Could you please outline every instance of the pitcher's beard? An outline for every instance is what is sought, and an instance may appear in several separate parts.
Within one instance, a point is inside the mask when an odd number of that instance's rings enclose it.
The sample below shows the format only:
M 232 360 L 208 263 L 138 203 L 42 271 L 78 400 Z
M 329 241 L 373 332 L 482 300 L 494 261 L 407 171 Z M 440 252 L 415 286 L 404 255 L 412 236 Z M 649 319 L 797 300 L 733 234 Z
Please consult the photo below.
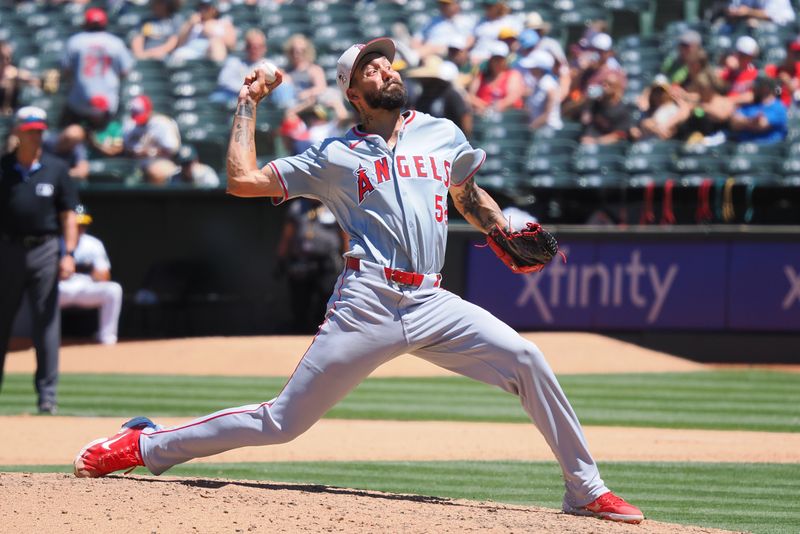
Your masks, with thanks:
M 393 81 L 384 85 L 380 90 L 370 93 L 365 93 L 364 98 L 368 105 L 374 109 L 394 110 L 402 108 L 407 104 L 407 92 L 405 87 L 401 82 Z

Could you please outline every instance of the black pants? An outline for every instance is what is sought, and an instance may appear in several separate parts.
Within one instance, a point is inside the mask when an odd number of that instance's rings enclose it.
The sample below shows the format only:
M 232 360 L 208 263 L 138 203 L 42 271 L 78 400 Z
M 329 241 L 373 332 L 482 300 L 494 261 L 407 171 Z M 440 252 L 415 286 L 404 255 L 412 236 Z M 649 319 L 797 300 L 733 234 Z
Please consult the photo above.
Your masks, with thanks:
M 38 246 L 29 249 L 18 243 L 0 240 L 0 387 L 2 387 L 3 369 L 11 331 L 16 313 L 19 308 L 24 294 L 28 295 L 32 309 L 33 337 L 37 360 L 37 369 L 35 377 L 35 385 L 39 398 L 39 405 L 55 402 L 58 377 L 58 368 L 60 337 L 60 316 L 58 306 L 58 290 L 59 248 L 58 239 L 53 238 Z
M 317 259 L 295 260 L 293 265 L 289 266 L 289 283 L 293 320 L 292 329 L 294 333 L 313 333 L 317 330 L 325 315 L 327 302 L 339 273 L 339 265 L 337 259 L 325 257 Z

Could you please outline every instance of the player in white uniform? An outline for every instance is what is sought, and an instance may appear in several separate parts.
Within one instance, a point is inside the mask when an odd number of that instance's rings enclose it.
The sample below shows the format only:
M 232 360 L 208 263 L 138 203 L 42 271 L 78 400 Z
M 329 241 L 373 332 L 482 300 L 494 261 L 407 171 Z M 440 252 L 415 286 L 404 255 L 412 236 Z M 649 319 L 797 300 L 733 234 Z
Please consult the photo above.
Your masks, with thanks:
M 117 343 L 118 324 L 123 294 L 121 286 L 116 282 L 110 280 L 110 271 L 111 265 L 104 246 L 100 240 L 86 233 L 88 227 L 92 222 L 92 218 L 80 204 L 76 209 L 79 238 L 77 246 L 74 251 L 76 271 L 70 278 L 59 282 L 59 306 L 63 308 L 67 307 L 100 308 L 99 325 L 97 340 L 103 344 L 113 344 Z
M 578 420 L 540 350 L 488 312 L 439 287 L 447 233 L 447 193 L 468 221 L 484 232 L 505 222 L 498 206 L 472 179 L 486 155 L 482 150 L 473 148 L 452 122 L 412 111 L 401 113 L 407 95 L 400 76 L 391 67 L 395 49 L 390 39 L 377 39 L 365 45 L 354 45 L 338 59 L 338 82 L 343 94 L 360 113 L 361 124 L 341 137 L 328 139 L 297 156 L 275 160 L 262 169 L 257 168 L 254 140 L 255 107 L 281 80 L 268 84 L 265 70 L 255 70 L 241 89 L 228 152 L 228 192 L 239 197 L 271 197 L 279 202 L 297 195 L 319 199 L 332 211 L 351 238 L 345 269 L 337 281 L 323 324 L 283 390 L 271 401 L 217 412 L 176 428 L 162 428 L 141 417 L 127 422 L 116 436 L 92 441 L 75 457 L 75 476 L 95 477 L 142 464 L 157 475 L 180 463 L 239 447 L 287 442 L 302 434 L 378 366 L 407 352 L 453 371 L 496 386 L 516 395 L 550 446 L 562 468 L 566 489 L 563 507 L 568 512 L 636 523 L 643 519 L 641 511 L 608 491 L 590 454 Z

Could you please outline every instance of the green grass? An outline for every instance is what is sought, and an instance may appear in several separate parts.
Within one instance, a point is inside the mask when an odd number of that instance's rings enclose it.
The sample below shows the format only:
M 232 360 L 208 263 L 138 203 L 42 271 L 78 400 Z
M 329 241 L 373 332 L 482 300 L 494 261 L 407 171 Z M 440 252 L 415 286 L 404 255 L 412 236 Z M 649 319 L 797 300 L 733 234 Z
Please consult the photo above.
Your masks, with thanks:
M 595 425 L 800 432 L 800 374 L 759 371 L 713 371 L 715 372 L 606 375 L 564 375 L 560 380 L 583 424 Z M 139 375 L 76 375 L 64 374 L 60 386 L 60 413 L 66 415 L 126 416 L 141 414 L 156 416 L 198 416 L 225 408 L 268 400 L 279 392 L 285 382 L 283 378 L 153 376 Z M 528 422 L 527 417 L 514 397 L 497 389 L 460 377 L 434 378 L 376 378 L 367 380 L 326 415 L 331 418 L 355 419 L 481 421 L 490 422 Z M 0 415 L 30 412 L 35 405 L 31 375 L 12 374 L 7 376 L 0 399 Z
M 641 508 L 649 519 L 662 521 L 771 534 L 800 532 L 800 464 L 652 463 L 602 463 L 601 468 L 605 480 L 615 491 Z M 192 464 L 176 467 L 168 473 L 178 476 L 295 482 L 452 498 L 482 500 L 560 508 L 563 488 L 558 466 L 551 462 L 333 462 L 327 463 L 295 462 L 289 463 Z M 0 471 L 69 472 L 67 466 L 0 466 Z M 265 491 L 272 489 L 269 485 L 262 485 Z

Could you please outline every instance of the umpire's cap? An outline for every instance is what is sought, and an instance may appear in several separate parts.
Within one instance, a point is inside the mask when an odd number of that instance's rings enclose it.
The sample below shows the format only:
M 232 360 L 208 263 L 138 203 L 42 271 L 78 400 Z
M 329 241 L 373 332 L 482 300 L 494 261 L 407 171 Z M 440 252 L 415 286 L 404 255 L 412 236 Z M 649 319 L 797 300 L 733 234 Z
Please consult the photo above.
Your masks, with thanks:
M 93 219 L 86 208 L 83 204 L 79 204 L 75 207 L 76 217 L 76 221 L 78 225 L 82 225 L 87 226 L 92 223 Z

